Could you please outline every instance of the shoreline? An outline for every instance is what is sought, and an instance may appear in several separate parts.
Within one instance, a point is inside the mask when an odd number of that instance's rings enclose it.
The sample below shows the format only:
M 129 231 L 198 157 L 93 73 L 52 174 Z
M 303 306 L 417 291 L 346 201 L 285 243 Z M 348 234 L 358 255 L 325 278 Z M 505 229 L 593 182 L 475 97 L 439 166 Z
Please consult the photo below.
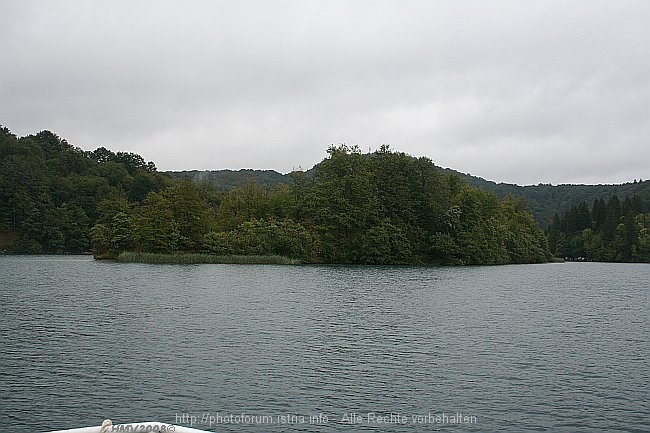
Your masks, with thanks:
M 172 264 L 264 264 L 287 265 L 298 265 L 303 263 L 303 261 L 282 256 L 276 255 L 265 255 L 261 256 L 243 255 L 216 255 L 200 253 L 167 254 L 155 253 L 122 252 L 117 257 L 108 259 L 95 258 L 99 260 L 111 260 L 122 263 Z

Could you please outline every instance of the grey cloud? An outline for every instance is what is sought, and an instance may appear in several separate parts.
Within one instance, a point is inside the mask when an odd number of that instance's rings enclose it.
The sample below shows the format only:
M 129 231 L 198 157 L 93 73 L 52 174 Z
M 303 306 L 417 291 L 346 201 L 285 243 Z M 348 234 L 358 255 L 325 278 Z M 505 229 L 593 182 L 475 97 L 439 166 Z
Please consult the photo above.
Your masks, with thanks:
M 650 3 L 639 1 L 352 1 L 192 1 L 5 1 L 0 7 L 0 43 L 6 67 L 0 70 L 0 121 L 20 135 L 48 128 L 87 149 L 102 146 L 138 152 L 164 169 L 270 168 L 286 172 L 300 165 L 306 169 L 324 157 L 327 145 L 342 142 L 375 148 L 383 143 L 412 154 L 430 156 L 436 163 L 499 181 L 526 183 L 551 182 L 618 182 L 650 177 L 650 148 L 647 143 L 650 114 L 650 68 L 647 47 Z

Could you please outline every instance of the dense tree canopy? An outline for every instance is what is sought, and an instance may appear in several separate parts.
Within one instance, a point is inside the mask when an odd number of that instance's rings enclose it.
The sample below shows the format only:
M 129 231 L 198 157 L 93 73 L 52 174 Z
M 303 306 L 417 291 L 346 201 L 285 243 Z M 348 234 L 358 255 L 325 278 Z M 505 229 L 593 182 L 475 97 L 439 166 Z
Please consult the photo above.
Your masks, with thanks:
M 534 216 L 539 225 L 547 228 L 555 214 L 562 215 L 573 206 L 583 202 L 592 203 L 597 199 L 607 199 L 615 195 L 619 197 L 631 197 L 636 196 L 637 200 L 645 206 L 650 206 L 650 180 L 636 180 L 621 184 L 605 184 L 591 185 L 563 184 L 559 185 L 543 184 L 522 186 L 504 183 L 497 183 L 467 174 L 458 173 L 450 169 L 441 169 L 445 172 L 457 174 L 470 185 L 494 192 L 501 198 L 511 195 L 524 198 L 530 211 Z
M 612 261 L 623 262 L 650 262 L 650 208 L 637 196 L 627 197 L 622 201 L 614 194 L 609 200 L 595 199 L 591 208 L 584 202 L 572 206 L 561 218 L 556 214 L 550 224 L 547 232 L 551 250 L 555 255 L 575 260 Z
M 113 223 L 117 212 L 130 212 L 132 203 L 141 199 L 151 192 L 160 190 L 171 184 L 171 178 L 157 172 L 154 163 L 147 163 L 138 155 L 120 152 L 116 154 L 102 147 L 89 153 L 75 147 L 48 130 L 19 139 L 6 128 L 0 128 L 0 251 L 5 250 L 27 253 L 50 252 L 81 252 L 90 250 L 90 231 L 96 223 Z
M 504 199 L 509 195 L 523 198 L 526 202 L 528 210 L 532 213 L 537 223 L 542 227 L 547 228 L 555 213 L 562 215 L 573 206 L 582 202 L 591 203 L 597 199 L 607 199 L 613 195 L 620 197 L 635 197 L 646 206 L 650 206 L 650 180 L 637 180 L 621 184 L 578 185 L 574 184 L 568 184 L 556 185 L 544 184 L 521 186 L 513 184 L 497 183 L 447 168 L 435 167 L 438 171 L 445 175 L 456 175 L 469 185 L 495 193 L 499 199 Z M 173 179 L 190 179 L 200 183 L 206 183 L 216 188 L 220 191 L 227 191 L 234 187 L 239 187 L 252 178 L 258 186 L 264 186 L 268 191 L 281 184 L 291 185 L 295 179 L 294 173 L 283 174 L 270 170 L 257 170 L 243 169 L 238 171 L 226 170 L 167 172 Z M 306 177 L 313 176 L 314 168 L 301 173 Z
M 100 148 L 84 153 L 48 131 L 19 139 L 4 128 L 0 137 L 0 228 L 4 234 L 3 248 L 21 252 L 77 252 L 92 249 L 97 257 L 113 257 L 124 251 L 163 253 L 203 252 L 212 254 L 281 255 L 309 262 L 377 264 L 414 263 L 452 264 L 493 264 L 542 262 L 549 258 L 548 241 L 521 200 L 510 196 L 500 201 L 495 194 L 469 186 L 457 176 L 444 174 L 427 158 L 415 158 L 383 146 L 375 153 L 363 154 L 358 147 L 333 146 L 328 149 L 328 156 L 308 174 L 293 172 L 290 183 L 268 188 L 250 181 L 225 191 L 188 180 L 173 181 L 155 170 L 155 166 L 138 155 Z

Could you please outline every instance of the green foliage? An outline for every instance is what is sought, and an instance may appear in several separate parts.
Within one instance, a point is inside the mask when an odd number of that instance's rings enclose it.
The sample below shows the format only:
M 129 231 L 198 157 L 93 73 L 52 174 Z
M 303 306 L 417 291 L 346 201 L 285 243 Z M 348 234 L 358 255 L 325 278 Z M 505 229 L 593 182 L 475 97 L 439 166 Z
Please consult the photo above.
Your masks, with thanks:
M 309 260 L 314 242 L 312 236 L 302 225 L 291 220 L 265 220 L 261 219 L 245 221 L 237 229 L 227 232 L 210 232 L 205 235 L 203 241 L 203 248 L 206 253 L 217 255 L 275 255 L 304 260 Z
M 362 154 L 359 148 L 342 145 L 328 148 L 328 157 L 313 169 L 313 177 L 294 172 L 291 185 L 279 185 L 271 190 L 251 180 L 224 193 L 215 192 L 204 183 L 197 185 L 186 180 L 148 194 L 143 202 L 132 207 L 133 250 L 149 253 L 176 253 L 201 250 L 209 255 L 282 256 L 309 262 L 382 264 L 403 263 L 488 264 L 536 262 L 548 260 L 549 253 L 546 239 L 521 200 L 509 198 L 500 203 L 495 194 L 469 187 L 455 176 L 442 175 L 430 160 L 393 152 L 385 146 L 373 154 Z M 119 252 L 125 244 L 117 245 L 116 228 L 125 224 L 100 222 L 110 230 L 111 252 Z M 100 216 L 108 209 L 120 209 L 122 201 L 112 200 L 101 204 Z M 98 237 L 106 237 L 101 228 Z
M 650 210 L 645 203 L 634 196 L 625 198 L 623 204 L 615 194 L 606 202 L 602 199 L 596 199 L 590 209 L 585 203 L 573 206 L 560 218 L 556 215 L 549 226 L 547 233 L 550 249 L 557 256 L 565 257 L 574 260 L 612 261 L 621 262 L 650 262 L 650 251 L 648 247 L 648 229 L 650 225 Z
M 548 255 L 546 238 L 526 209 L 524 203 L 508 199 L 501 205 L 495 195 L 467 186 L 455 176 L 442 176 L 432 162 L 425 158 L 414 158 L 402 153 L 395 153 L 384 147 L 372 154 L 364 155 L 356 148 L 341 146 L 329 148 L 329 157 L 314 168 L 314 182 L 298 204 L 308 209 L 303 223 L 317 232 L 320 242 L 321 259 L 326 262 L 353 263 L 432 263 L 455 264 L 487 264 L 535 262 L 547 261 Z
M 9 245 L 8 251 L 31 253 L 39 252 L 52 253 L 90 251 L 91 243 L 106 253 L 119 249 L 131 247 L 132 243 L 120 241 L 114 242 L 101 236 L 102 228 L 90 232 L 91 228 L 99 223 L 110 232 L 113 228 L 113 218 L 117 212 L 125 212 L 128 205 L 110 208 L 104 205 L 110 201 L 109 197 L 131 197 L 131 205 L 140 202 L 149 192 L 159 190 L 168 185 L 170 181 L 166 176 L 156 172 L 154 163 L 146 163 L 139 155 L 123 153 L 116 154 L 104 148 L 89 153 L 75 147 L 48 130 L 19 139 L 5 128 L 0 128 L 0 230 L 10 230 L 18 234 L 18 240 Z
M 178 251 L 181 244 L 188 240 L 181 237 L 180 227 L 174 216 L 170 202 L 164 192 L 153 192 L 148 194 L 143 203 L 134 210 L 133 220 L 134 234 L 134 241 L 137 251 L 150 252 L 155 253 L 174 252 Z
M 264 218 L 268 216 L 271 206 L 269 196 L 269 192 L 266 188 L 258 186 L 254 180 L 249 180 L 244 185 L 234 188 L 223 195 L 220 205 L 217 211 L 216 222 L 218 230 L 233 230 L 245 221 L 252 219 Z
M 548 243 L 545 237 L 535 223 L 531 214 L 527 212 L 524 199 L 516 199 L 510 196 L 503 201 L 501 207 L 501 211 L 508 226 L 508 231 L 506 234 L 506 249 L 508 252 L 510 263 L 531 263 L 547 261 L 550 257 Z
M 541 262 L 548 259 L 548 241 L 521 200 L 509 197 L 500 201 L 495 194 L 469 186 L 456 175 L 443 174 L 428 158 L 417 158 L 382 147 L 374 153 L 363 154 L 357 146 L 330 146 L 327 157 L 307 173 L 295 172 L 278 182 L 259 183 L 251 179 L 223 192 L 198 178 L 173 181 L 156 171 L 154 163 L 147 163 L 139 155 L 100 148 L 86 153 L 47 131 L 20 140 L 4 128 L 0 134 L 0 229 L 18 233 L 23 250 L 53 252 L 93 250 L 97 257 L 135 257 L 139 260 L 167 261 L 156 257 L 166 255 L 191 261 L 199 251 L 210 257 L 275 256 L 308 262 L 381 264 L 405 263 L 486 264 Z M 624 221 L 603 218 L 601 225 L 611 239 L 622 245 L 621 258 L 635 257 L 648 249 L 647 230 L 631 229 L 627 223 L 636 217 L 628 212 L 632 203 L 617 204 Z M 569 225 L 581 236 L 587 225 L 588 208 L 578 207 Z M 596 235 L 584 232 L 589 248 L 600 248 Z M 552 247 L 557 249 L 564 231 L 554 230 Z M 575 239 L 568 236 L 563 246 L 571 246 Z M 616 203 L 607 203 L 607 209 L 616 208 Z
M 504 183 L 497 183 L 467 174 L 458 173 L 450 169 L 441 169 L 441 171 L 455 174 L 461 177 L 463 181 L 475 187 L 494 192 L 501 200 L 510 195 L 521 197 L 525 199 L 531 212 L 540 226 L 548 227 L 555 214 L 562 215 L 569 210 L 573 205 L 577 205 L 583 202 L 592 203 L 596 200 L 605 200 L 615 195 L 619 197 L 628 197 L 637 201 L 637 205 L 647 208 L 650 204 L 650 180 L 636 180 L 627 183 L 615 185 L 583 185 L 567 184 L 559 185 L 543 184 L 523 186 Z M 595 222 L 601 221 L 598 216 L 593 216 Z
M 91 236 L 92 248 L 96 257 L 104 257 L 108 255 L 111 250 L 112 246 L 112 234 L 110 228 L 104 224 L 99 223 L 95 224 L 91 230 Z
M 402 229 L 394 225 L 386 218 L 379 223 L 368 230 L 364 237 L 361 258 L 361 262 L 367 264 L 382 264 L 407 263 L 411 260 L 412 254 L 411 243 Z
M 218 255 L 194 253 L 168 254 L 142 253 L 132 252 L 124 252 L 115 258 L 120 262 L 129 262 L 159 264 L 266 264 L 289 265 L 297 265 L 301 263 L 299 260 L 274 255 L 266 256 L 254 255 L 250 256 L 238 255 Z
M 365 232 L 377 223 L 379 206 L 377 192 L 374 186 L 374 174 L 370 166 L 368 158 L 361 154 L 358 148 L 341 147 L 331 147 L 328 151 L 330 156 L 318 165 L 315 170 L 315 181 L 304 198 L 304 205 L 308 211 L 307 223 L 315 229 L 321 239 L 323 261 L 331 263 L 340 263 L 359 262 L 362 254 L 361 248 L 364 240 Z
M 192 183 L 191 181 L 185 180 L 176 183 L 162 191 L 167 206 L 171 212 L 173 220 L 178 223 L 180 239 L 183 243 L 178 247 L 185 251 L 199 251 L 202 237 L 207 231 L 208 224 L 207 220 L 208 210 L 208 206 L 205 199 L 200 196 L 200 192 L 196 184 Z

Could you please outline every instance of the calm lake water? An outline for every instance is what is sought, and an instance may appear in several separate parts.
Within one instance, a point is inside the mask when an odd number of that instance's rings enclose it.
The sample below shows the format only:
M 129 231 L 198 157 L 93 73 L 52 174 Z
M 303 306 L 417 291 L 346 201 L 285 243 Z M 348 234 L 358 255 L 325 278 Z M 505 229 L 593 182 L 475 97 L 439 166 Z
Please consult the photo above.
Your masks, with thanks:
M 650 265 L 578 263 L 453 268 L 232 265 L 157 265 L 102 263 L 83 256 L 0 256 L 0 425 L 8 432 L 30 432 L 97 425 L 106 417 L 118 422 L 158 421 L 222 432 L 316 431 L 320 432 L 401 431 L 650 431 Z

